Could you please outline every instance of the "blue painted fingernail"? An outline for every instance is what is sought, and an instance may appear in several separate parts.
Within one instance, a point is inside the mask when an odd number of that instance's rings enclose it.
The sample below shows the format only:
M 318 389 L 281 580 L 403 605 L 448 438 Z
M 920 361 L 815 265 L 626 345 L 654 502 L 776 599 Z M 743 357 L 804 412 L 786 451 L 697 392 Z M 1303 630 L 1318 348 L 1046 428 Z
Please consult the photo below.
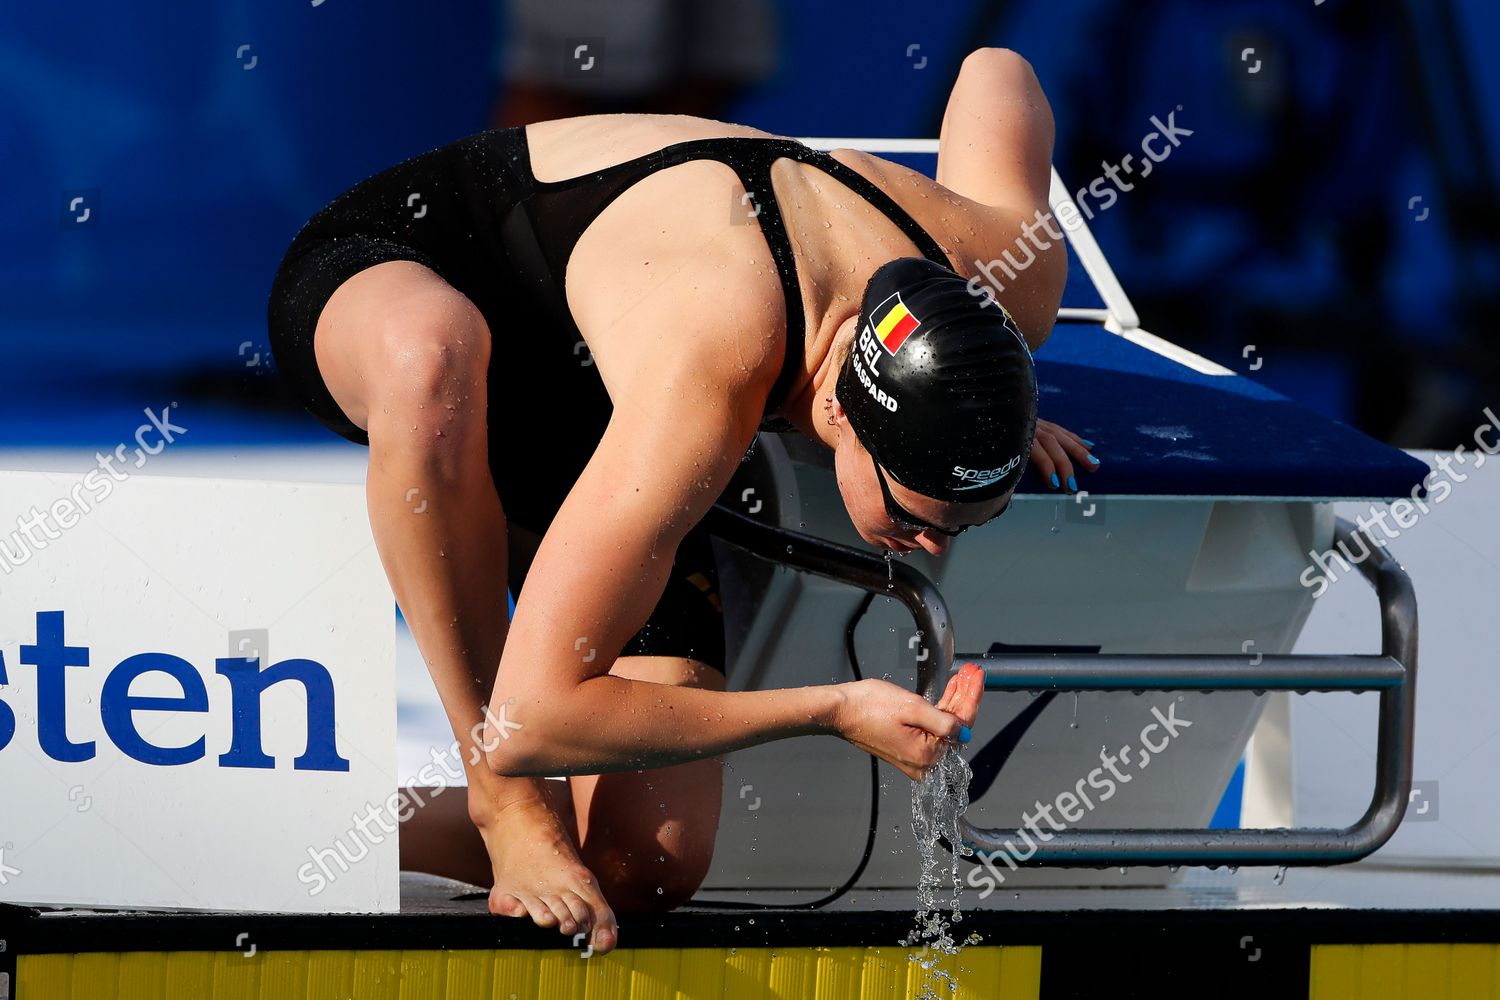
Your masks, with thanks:
M 1096 465 L 1100 464 L 1099 460 L 1091 454 L 1086 456 L 1088 460 L 1091 464 Z
M 972 737 L 972 733 L 969 727 L 961 725 L 958 738 L 961 743 L 967 743 L 971 741 Z
M 1054 472 L 1051 476 L 1051 484 L 1053 488 L 1059 488 L 1060 486 L 1058 475 Z
M 1069 492 L 1077 492 L 1076 476 L 1070 475 L 1067 480 L 1068 488 Z
M 1084 439 L 1080 438 L 1080 441 L 1086 446 L 1091 448 L 1094 446 L 1094 442 Z

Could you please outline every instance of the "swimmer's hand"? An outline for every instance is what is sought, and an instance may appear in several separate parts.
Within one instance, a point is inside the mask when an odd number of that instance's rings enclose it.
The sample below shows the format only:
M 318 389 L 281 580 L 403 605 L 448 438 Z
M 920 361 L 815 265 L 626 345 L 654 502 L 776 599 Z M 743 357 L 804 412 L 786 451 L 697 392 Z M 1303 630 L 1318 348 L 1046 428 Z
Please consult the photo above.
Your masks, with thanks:
M 1070 493 L 1078 492 L 1076 470 L 1094 472 L 1100 463 L 1090 452 L 1093 443 L 1054 423 L 1038 419 L 1033 446 L 1030 453 L 1030 461 L 1042 478 L 1052 489 L 1064 489 Z
M 973 664 L 965 664 L 951 679 L 936 707 L 917 694 L 890 682 L 872 678 L 836 686 L 842 696 L 834 714 L 834 731 L 853 745 L 890 763 L 916 781 L 941 758 L 949 742 L 960 742 L 960 733 L 974 725 L 983 688 L 983 669 Z

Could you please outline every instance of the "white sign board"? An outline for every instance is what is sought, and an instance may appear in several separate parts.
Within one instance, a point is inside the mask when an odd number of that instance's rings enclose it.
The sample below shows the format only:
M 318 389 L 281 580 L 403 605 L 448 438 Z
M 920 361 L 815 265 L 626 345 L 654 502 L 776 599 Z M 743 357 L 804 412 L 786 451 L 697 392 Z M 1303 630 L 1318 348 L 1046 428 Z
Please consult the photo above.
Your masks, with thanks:
M 399 907 L 396 835 L 362 817 L 374 805 L 383 821 L 395 786 L 394 605 L 371 538 L 362 486 L 240 481 L 0 472 L 0 902 L 303 912 L 380 912 Z

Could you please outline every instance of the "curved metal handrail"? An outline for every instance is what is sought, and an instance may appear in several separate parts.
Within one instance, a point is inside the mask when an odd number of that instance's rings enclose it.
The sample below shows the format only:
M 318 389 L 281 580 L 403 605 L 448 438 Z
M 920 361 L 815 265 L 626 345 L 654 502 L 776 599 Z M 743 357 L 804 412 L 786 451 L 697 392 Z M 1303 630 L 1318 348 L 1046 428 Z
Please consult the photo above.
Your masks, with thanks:
M 886 560 L 853 548 L 768 524 L 717 503 L 703 521 L 710 533 L 764 559 L 898 599 L 908 608 L 916 622 L 920 648 L 927 654 L 917 656 L 922 665 L 945 665 L 943 670 L 925 669 L 919 676 L 919 692 L 930 701 L 937 702 L 953 661 L 953 630 L 947 606 L 933 581 L 907 563 Z
M 1013 831 L 979 828 L 960 818 L 965 843 L 983 856 L 1004 853 L 1019 866 L 1210 865 L 1325 865 L 1354 861 L 1375 851 L 1393 835 L 1405 813 L 1411 786 L 1418 634 L 1416 597 L 1409 577 L 1390 553 L 1348 520 L 1338 519 L 1334 540 L 1348 542 L 1361 533 L 1368 556 L 1357 567 L 1377 592 L 1381 611 L 1382 645 L 1381 654 L 1239 656 L 1182 654 L 1001 654 L 957 657 L 985 668 L 987 690 L 1331 690 L 1380 692 L 1375 789 L 1370 806 L 1359 820 L 1345 828 L 1097 830 L 1042 831 L 1033 853 L 1020 861 L 1004 842 Z M 905 563 L 891 563 L 864 552 L 770 525 L 716 504 L 705 523 L 712 533 L 762 558 L 898 598 L 912 611 L 926 656 L 919 656 L 918 691 L 935 703 L 954 667 L 952 618 L 940 593 L 929 578 Z

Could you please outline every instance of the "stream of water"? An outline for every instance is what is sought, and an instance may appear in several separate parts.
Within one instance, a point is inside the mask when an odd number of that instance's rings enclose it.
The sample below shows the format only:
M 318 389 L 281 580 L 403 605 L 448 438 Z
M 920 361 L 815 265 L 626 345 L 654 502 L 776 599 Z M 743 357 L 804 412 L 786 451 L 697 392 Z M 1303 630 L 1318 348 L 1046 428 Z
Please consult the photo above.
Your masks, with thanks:
M 910 957 L 927 973 L 917 1000 L 940 1000 L 939 987 L 949 994 L 955 993 L 959 984 L 951 973 L 936 967 L 945 956 L 957 955 L 965 945 L 977 944 L 981 937 L 975 932 L 960 942 L 955 939 L 955 925 L 962 921 L 960 902 L 961 886 L 959 855 L 970 856 L 974 853 L 961 842 L 959 819 L 969 806 L 968 788 L 973 773 L 954 745 L 949 745 L 940 761 L 918 782 L 913 783 L 912 805 L 913 827 L 921 859 L 921 871 L 918 885 L 919 909 L 915 916 L 915 928 L 899 943 L 915 950 Z M 945 915 L 937 896 L 945 880 L 939 869 L 939 838 L 954 846 L 945 870 L 952 889 Z

